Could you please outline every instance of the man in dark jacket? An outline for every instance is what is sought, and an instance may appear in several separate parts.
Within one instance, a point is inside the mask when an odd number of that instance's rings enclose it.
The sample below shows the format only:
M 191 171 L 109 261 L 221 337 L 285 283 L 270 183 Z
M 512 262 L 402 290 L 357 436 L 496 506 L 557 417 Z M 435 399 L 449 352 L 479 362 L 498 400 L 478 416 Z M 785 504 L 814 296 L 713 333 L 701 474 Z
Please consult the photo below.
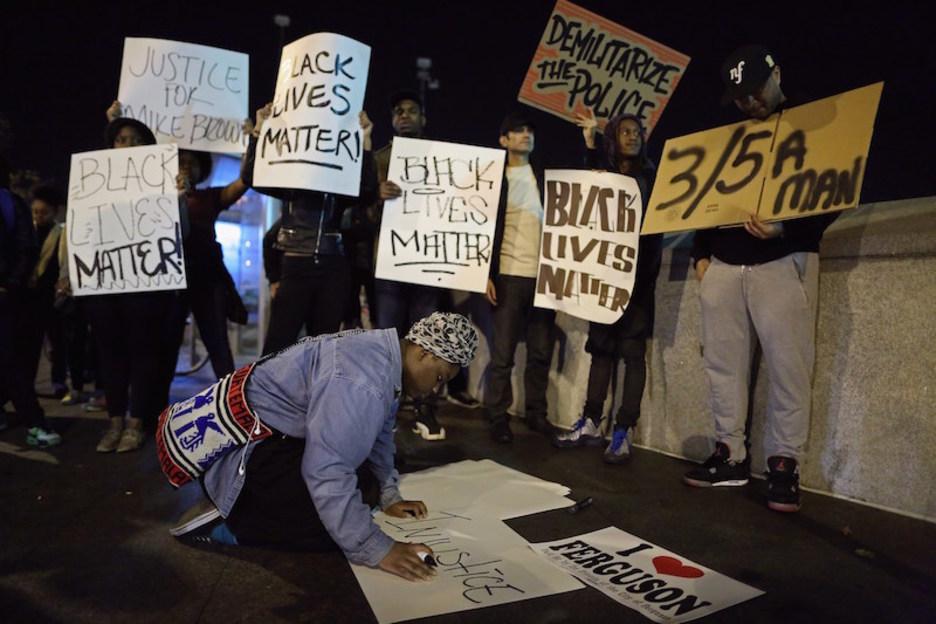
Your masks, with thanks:
M 0 397 L 9 398 L 19 414 L 28 425 L 27 444 L 42 447 L 54 446 L 61 443 L 61 436 L 50 428 L 36 397 L 32 380 L 23 374 L 25 367 L 18 362 L 13 338 L 22 320 L 23 291 L 31 274 L 38 257 L 38 244 L 30 212 L 24 202 L 9 190 L 9 168 L 5 161 L 0 158 Z M 6 421 L 1 421 L 0 428 L 6 428 Z

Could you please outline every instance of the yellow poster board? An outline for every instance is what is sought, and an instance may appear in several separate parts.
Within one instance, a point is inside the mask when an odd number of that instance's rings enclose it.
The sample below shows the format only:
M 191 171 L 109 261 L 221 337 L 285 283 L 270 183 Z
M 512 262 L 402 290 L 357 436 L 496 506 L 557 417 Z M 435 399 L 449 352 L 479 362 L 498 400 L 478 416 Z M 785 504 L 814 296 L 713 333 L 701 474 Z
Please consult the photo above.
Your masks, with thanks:
M 777 141 L 772 153 L 759 211 L 760 219 L 767 221 L 786 219 L 857 207 L 873 130 L 874 121 L 881 95 L 883 82 L 868 86 L 787 110 L 782 113 L 777 130 Z
M 643 234 L 683 231 L 742 224 L 754 213 L 765 221 L 776 221 L 857 207 L 883 82 L 862 88 L 786 110 L 763 121 L 751 120 L 668 140 L 665 144 L 659 170 L 644 222 Z

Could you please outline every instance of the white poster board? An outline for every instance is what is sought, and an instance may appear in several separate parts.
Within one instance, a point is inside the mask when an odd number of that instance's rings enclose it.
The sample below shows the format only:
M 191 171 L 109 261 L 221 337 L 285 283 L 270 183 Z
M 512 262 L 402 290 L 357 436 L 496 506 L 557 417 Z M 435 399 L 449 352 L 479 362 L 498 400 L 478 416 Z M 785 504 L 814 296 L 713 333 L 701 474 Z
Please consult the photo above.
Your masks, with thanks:
M 397 137 L 393 141 L 387 178 L 402 188 L 403 196 L 384 202 L 376 266 L 376 278 L 481 293 L 486 291 L 505 157 L 505 150 L 443 142 Z
M 545 175 L 544 219 L 536 291 L 534 302 L 535 307 L 554 309 L 590 321 L 606 324 L 617 322 L 625 310 L 634 287 L 642 214 L 642 199 L 636 179 L 615 173 L 578 170 L 546 170 Z
M 186 283 L 176 181 L 178 170 L 178 147 L 171 144 L 104 150 L 72 154 L 66 222 L 69 273 L 72 290 L 76 297 L 98 294 L 185 289 Z
M 151 129 L 159 142 L 174 142 L 187 149 L 227 153 L 244 153 L 247 141 L 242 132 L 242 124 L 248 115 L 248 88 L 249 58 L 247 54 L 200 45 L 159 39 L 127 37 L 124 42 L 118 96 L 123 108 L 123 116 L 137 119 Z
M 527 542 L 503 523 L 470 511 L 435 511 L 426 519 L 398 519 L 379 514 L 376 520 L 381 529 L 397 541 L 423 543 L 434 550 L 438 574 L 429 584 L 412 582 L 380 570 L 356 565 L 352 568 L 377 619 L 382 624 L 503 604 L 583 588 L 582 584 L 572 576 L 550 564 L 530 549 Z
M 258 139 L 254 173 L 254 186 L 313 190 L 357 197 L 359 192 L 363 153 L 363 137 L 358 115 L 362 111 L 369 68 L 370 47 L 353 39 L 333 33 L 318 33 L 306 36 L 284 47 L 276 84 L 271 117 L 264 122 Z
M 739 582 L 616 528 L 611 527 L 594 532 L 555 541 L 531 544 L 532 548 L 558 567 L 572 574 L 618 602 L 657 622 L 675 623 L 691 621 L 763 594 L 765 592 Z

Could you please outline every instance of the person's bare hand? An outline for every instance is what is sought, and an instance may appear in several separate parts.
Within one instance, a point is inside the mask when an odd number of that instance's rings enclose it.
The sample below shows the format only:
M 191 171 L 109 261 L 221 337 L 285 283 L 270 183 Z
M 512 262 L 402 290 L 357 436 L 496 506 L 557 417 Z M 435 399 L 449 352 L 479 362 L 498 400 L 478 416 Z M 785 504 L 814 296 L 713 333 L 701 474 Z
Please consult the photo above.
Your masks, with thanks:
M 576 125 L 582 128 L 584 138 L 586 145 L 589 149 L 595 149 L 595 136 L 597 131 L 598 123 L 593 110 L 591 107 L 585 109 L 587 114 L 580 113 L 576 115 L 577 120 Z
M 264 122 L 272 115 L 272 103 L 268 103 L 264 106 L 256 111 L 256 123 L 253 132 L 254 135 L 258 135 Z
M 770 223 L 761 221 L 756 215 L 752 215 L 750 220 L 744 224 L 744 228 L 748 233 L 757 238 L 764 240 L 775 238 L 783 234 L 784 229 L 781 223 L 772 222 Z
M 122 105 L 118 100 L 114 100 L 106 112 L 108 122 L 111 122 L 116 119 L 122 117 Z
M 359 115 L 359 121 L 363 135 L 363 149 L 369 152 L 372 148 L 372 139 L 373 123 L 369 118 L 366 111 L 361 111 Z
M 394 182 L 387 180 L 388 181 L 381 182 L 379 186 L 379 196 L 381 200 L 387 200 L 394 199 L 402 195 L 402 189 Z
M 279 287 L 279 282 L 271 282 L 269 287 L 270 293 L 270 298 L 273 299 L 276 297 L 276 294 Z
M 389 506 L 382 511 L 388 515 L 400 518 L 412 518 L 423 519 L 427 517 L 428 513 L 426 505 L 421 501 L 417 501 L 401 500 Z
M 438 573 L 435 569 L 420 559 L 419 554 L 432 555 L 432 551 L 429 547 L 422 544 L 395 542 L 388 554 L 379 562 L 378 567 L 383 570 L 400 576 L 411 581 L 430 580 Z
M 253 120 L 248 117 L 242 122 L 242 135 L 249 135 L 253 132 L 254 128 L 254 124 Z
M 486 291 L 486 297 L 489 302 L 492 306 L 497 306 L 497 297 L 496 288 L 493 280 L 489 279 Z
M 695 265 L 697 281 L 701 282 L 706 271 L 711 263 L 710 259 L 706 258 L 700 258 Z

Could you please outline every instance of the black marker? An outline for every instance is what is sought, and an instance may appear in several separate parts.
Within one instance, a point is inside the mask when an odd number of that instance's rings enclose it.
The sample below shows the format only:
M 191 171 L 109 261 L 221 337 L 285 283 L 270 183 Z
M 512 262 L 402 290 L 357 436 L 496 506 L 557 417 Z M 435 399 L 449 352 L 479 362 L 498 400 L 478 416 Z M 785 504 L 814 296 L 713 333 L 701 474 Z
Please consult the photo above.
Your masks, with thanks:
M 433 557 L 429 554 L 424 552 L 419 552 L 417 555 L 422 561 L 431 567 L 437 567 L 437 563 Z
M 589 506 L 593 503 L 592 497 L 587 497 L 579 501 L 569 508 L 568 512 L 571 514 L 576 514 L 581 510 Z

